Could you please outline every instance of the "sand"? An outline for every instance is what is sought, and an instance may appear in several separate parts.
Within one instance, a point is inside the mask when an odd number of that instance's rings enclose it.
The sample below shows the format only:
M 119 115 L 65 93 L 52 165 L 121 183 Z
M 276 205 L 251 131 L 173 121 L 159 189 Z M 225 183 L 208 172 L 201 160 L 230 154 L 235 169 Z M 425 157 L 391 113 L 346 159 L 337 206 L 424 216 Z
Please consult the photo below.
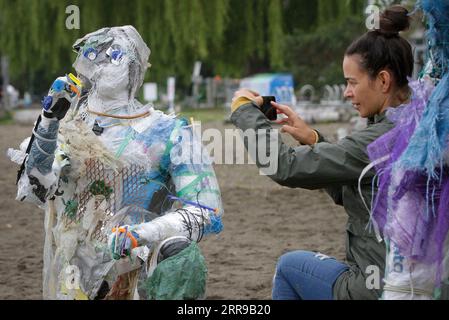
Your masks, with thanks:
M 346 217 L 343 209 L 333 204 L 332 200 L 322 191 L 311 191 L 281 187 L 265 176 L 260 176 L 257 168 L 253 165 L 216 165 L 215 168 L 221 190 L 225 213 L 223 218 L 224 230 L 220 235 L 207 237 L 200 244 L 208 265 L 207 299 L 270 299 L 273 275 L 277 259 L 285 252 L 296 250 L 311 250 L 321 252 L 339 259 L 344 258 L 344 228 Z M 17 147 L 22 140 L 30 134 L 32 125 L 2 125 L 0 129 L 0 175 L 0 299 L 42 299 L 42 256 L 44 236 L 43 231 L 44 214 L 35 206 L 15 201 L 16 189 L 15 181 L 18 167 L 5 156 L 8 147 Z M 324 134 L 333 138 L 338 128 L 348 124 L 325 124 L 314 126 Z M 221 129 L 233 128 L 232 125 L 217 122 L 206 124 L 203 128 L 214 127 Z

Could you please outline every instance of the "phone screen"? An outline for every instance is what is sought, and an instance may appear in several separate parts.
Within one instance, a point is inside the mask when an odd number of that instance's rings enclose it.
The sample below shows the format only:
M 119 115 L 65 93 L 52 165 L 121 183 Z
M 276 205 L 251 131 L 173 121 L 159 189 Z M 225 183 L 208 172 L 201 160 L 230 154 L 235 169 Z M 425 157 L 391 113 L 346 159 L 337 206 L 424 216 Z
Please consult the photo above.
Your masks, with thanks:
M 264 96 L 263 99 L 263 105 L 261 106 L 261 110 L 265 115 L 268 119 L 272 121 L 277 120 L 277 109 L 272 106 L 271 104 L 272 100 L 274 102 L 276 102 L 276 100 L 274 96 Z

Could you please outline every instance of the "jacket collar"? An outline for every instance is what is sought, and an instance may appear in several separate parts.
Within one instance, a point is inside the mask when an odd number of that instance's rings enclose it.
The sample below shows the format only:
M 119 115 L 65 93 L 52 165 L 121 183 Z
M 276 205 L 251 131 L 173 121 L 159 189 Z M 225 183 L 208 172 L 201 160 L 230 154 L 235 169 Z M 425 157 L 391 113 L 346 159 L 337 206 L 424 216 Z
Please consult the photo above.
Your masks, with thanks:
M 370 125 L 382 122 L 386 119 L 387 119 L 386 113 L 388 112 L 386 110 L 382 112 L 382 113 L 374 115 L 373 117 L 368 118 L 368 125 Z

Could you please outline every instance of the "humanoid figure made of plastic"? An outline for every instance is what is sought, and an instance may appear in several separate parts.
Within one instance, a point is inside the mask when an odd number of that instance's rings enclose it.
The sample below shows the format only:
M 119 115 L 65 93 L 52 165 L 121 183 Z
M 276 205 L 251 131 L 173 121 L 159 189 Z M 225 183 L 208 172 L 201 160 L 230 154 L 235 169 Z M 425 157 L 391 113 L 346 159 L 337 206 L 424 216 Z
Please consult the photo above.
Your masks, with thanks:
M 68 76 L 57 78 L 43 102 L 43 112 L 33 131 L 33 137 L 22 142 L 20 150 L 8 150 L 12 161 L 24 164 L 23 172 L 19 173 L 17 200 L 35 203 L 45 211 L 45 246 L 44 251 L 43 294 L 45 299 L 128 299 L 145 297 L 137 284 L 150 275 L 155 266 L 150 266 L 151 257 L 160 254 L 162 244 L 170 242 L 172 255 L 178 253 L 189 244 L 199 242 L 204 235 L 218 233 L 222 230 L 221 217 L 223 213 L 219 188 L 213 168 L 199 138 L 187 121 L 155 110 L 151 105 L 142 106 L 134 97 L 143 82 L 148 63 L 150 50 L 136 30 L 131 26 L 101 29 L 78 40 L 73 46 L 78 55 L 73 65 L 78 77 Z

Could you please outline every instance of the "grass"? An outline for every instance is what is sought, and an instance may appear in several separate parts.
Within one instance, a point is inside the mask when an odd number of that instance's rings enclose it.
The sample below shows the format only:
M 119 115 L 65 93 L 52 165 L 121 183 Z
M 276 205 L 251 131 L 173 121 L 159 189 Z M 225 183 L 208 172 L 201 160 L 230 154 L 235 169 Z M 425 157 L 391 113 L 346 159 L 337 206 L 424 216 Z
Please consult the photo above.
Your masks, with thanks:
M 0 118 L 0 125 L 6 125 L 13 124 L 14 122 L 12 114 L 10 111 L 4 111 Z
M 204 123 L 215 121 L 224 121 L 226 117 L 227 113 L 225 109 L 225 108 L 198 109 L 187 108 L 183 108 L 179 114 L 179 116 L 187 118 L 190 121 L 192 117 L 195 121 L 200 121 Z

